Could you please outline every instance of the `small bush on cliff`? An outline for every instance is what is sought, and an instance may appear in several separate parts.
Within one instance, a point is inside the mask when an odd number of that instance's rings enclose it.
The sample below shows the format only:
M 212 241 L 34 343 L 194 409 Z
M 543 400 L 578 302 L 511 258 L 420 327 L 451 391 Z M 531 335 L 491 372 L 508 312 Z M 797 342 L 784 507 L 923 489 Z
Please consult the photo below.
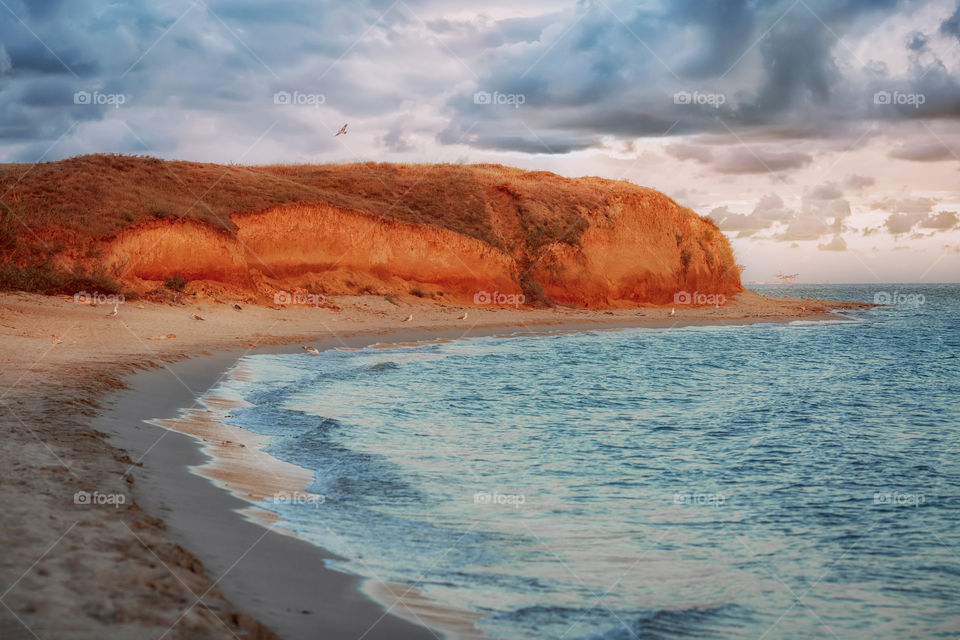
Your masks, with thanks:
M 428 296 L 429 294 L 424 291 L 418 287 L 416 287 L 409 290 L 409 293 L 419 298 L 423 298 Z
M 690 262 L 691 264 L 692 255 L 690 251 L 686 249 L 681 250 L 680 258 L 682 273 L 685 278 L 689 270 Z
M 71 294 L 83 291 L 113 294 L 119 292 L 121 288 L 118 282 L 106 274 L 106 269 L 101 265 L 95 266 L 89 273 L 83 265 L 75 267 L 73 271 L 67 271 L 57 268 L 48 258 L 21 265 L 9 263 L 0 265 L 0 290 L 17 290 L 48 295 L 65 293 Z
M 176 273 L 166 278 L 163 283 L 165 287 L 173 291 L 179 292 L 183 292 L 189 281 L 181 273 Z

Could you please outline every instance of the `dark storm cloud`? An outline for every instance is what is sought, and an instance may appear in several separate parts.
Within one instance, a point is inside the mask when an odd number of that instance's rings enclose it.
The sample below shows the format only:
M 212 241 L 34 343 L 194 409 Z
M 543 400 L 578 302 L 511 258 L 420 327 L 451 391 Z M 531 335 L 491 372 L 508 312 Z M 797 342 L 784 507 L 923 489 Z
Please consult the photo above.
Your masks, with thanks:
M 580 0 L 564 6 L 540 5 L 527 16 L 499 19 L 478 13 L 472 4 L 421 0 L 362 0 L 348 6 L 334 0 L 271 3 L 260 0 L 228 0 L 102 3 L 91 0 L 6 0 L 12 13 L 22 18 L 29 29 L 7 14 L 0 24 L 0 145 L 57 139 L 73 122 L 84 127 L 119 115 L 101 105 L 78 106 L 68 99 L 77 91 L 116 93 L 130 97 L 121 115 L 145 126 L 169 127 L 158 137 L 165 144 L 190 135 L 175 118 L 160 118 L 149 110 L 181 110 L 193 117 L 215 119 L 223 129 L 255 137 L 279 119 L 273 134 L 296 147 L 325 148 L 327 129 L 344 116 L 368 120 L 378 128 L 374 139 L 396 152 L 412 149 L 406 128 L 418 125 L 399 114 L 425 112 L 447 124 L 432 127 L 440 144 L 464 143 L 481 149 L 560 154 L 607 144 L 610 138 L 722 134 L 735 130 L 749 145 L 718 144 L 698 150 L 673 150 L 721 174 L 787 173 L 812 163 L 810 152 L 762 142 L 808 138 L 831 142 L 852 137 L 865 119 L 901 120 L 960 117 L 959 73 L 936 57 L 936 40 L 960 35 L 960 12 L 943 16 L 939 29 L 887 44 L 912 57 L 910 71 L 896 74 L 874 59 L 839 64 L 837 56 L 872 27 L 915 4 L 909 0 L 794 0 L 708 2 L 676 0 L 639 4 L 630 0 Z M 312 112 L 276 108 L 272 95 L 284 91 L 324 95 L 323 107 Z M 523 97 L 520 109 L 475 102 L 478 90 Z M 923 93 L 923 104 L 875 104 L 875 92 Z M 924 151 L 902 150 L 920 161 Z
M 569 136 L 575 147 L 592 134 L 596 145 L 603 136 L 661 136 L 664 124 L 672 123 L 671 134 L 746 132 L 753 128 L 794 137 L 835 139 L 864 119 L 900 120 L 960 116 L 960 87 L 955 74 L 930 52 L 931 35 L 918 32 L 895 44 L 907 55 L 926 54 L 923 63 L 917 58 L 906 75 L 893 75 L 880 61 L 856 61 L 856 70 L 838 62 L 838 55 L 850 46 L 840 39 L 865 33 L 896 12 L 909 9 L 909 0 L 777 2 L 754 3 L 738 1 L 719 3 L 674 0 L 653 8 L 623 1 L 602 2 L 586 0 L 526 47 L 506 46 L 486 53 L 475 88 L 525 94 L 528 105 L 539 105 L 538 113 L 524 121 L 538 135 Z M 799 156 L 761 160 L 744 156 L 711 167 L 729 173 L 756 173 L 796 168 L 807 162 Z M 504 117 L 480 120 L 478 133 L 508 130 L 511 142 L 517 135 L 533 138 L 529 131 Z M 475 111 L 467 102 L 468 89 L 448 102 L 455 115 L 450 130 L 458 129 L 458 120 L 472 118 Z M 900 104 L 900 93 L 924 93 L 922 104 Z M 890 104 L 875 103 L 876 92 L 898 92 Z
M 945 34 L 951 35 L 960 40 L 960 5 L 959 3 L 956 10 L 950 17 L 943 21 L 940 27 L 940 31 Z

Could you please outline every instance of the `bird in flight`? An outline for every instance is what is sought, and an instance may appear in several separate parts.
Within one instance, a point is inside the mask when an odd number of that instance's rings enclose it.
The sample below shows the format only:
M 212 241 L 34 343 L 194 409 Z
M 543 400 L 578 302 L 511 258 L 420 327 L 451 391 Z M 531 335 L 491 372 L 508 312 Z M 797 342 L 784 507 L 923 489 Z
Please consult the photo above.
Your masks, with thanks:
M 344 124 L 342 128 L 335 134 L 335 137 L 347 133 L 347 128 L 348 124 Z

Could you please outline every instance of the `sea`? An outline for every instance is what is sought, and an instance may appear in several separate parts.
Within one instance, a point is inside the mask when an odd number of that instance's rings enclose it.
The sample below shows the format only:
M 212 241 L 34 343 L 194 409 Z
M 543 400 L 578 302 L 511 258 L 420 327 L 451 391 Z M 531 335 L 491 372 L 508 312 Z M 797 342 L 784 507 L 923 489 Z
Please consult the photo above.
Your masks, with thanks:
M 268 454 L 313 471 L 313 483 L 259 503 L 297 535 L 340 556 L 330 566 L 374 582 L 408 586 L 440 605 L 473 614 L 479 631 L 493 639 L 828 638 L 960 638 L 960 285 L 752 286 L 763 295 L 880 302 L 882 306 L 839 313 L 822 321 L 513 335 L 302 354 L 250 354 L 241 360 L 246 375 L 226 378 L 215 392 L 240 400 L 226 422 L 269 437 Z

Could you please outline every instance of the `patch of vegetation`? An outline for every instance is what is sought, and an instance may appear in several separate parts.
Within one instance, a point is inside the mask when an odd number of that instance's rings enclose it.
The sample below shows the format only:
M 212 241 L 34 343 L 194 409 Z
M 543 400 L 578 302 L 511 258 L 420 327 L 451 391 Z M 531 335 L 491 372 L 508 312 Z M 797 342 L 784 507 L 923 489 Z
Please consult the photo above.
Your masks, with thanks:
M 179 293 L 183 292 L 189 282 L 189 280 L 179 273 L 175 273 L 164 280 L 163 284 L 166 288 Z
M 681 270 L 683 277 L 687 276 L 692 257 L 691 252 L 687 249 L 683 249 L 680 254 Z
M 147 209 L 150 214 L 156 218 L 163 219 L 171 217 L 175 215 L 170 207 L 161 203 L 153 202 L 147 205 Z
M 547 295 L 543 287 L 539 282 L 527 277 L 523 277 L 518 281 L 525 297 L 525 303 L 534 307 L 552 307 L 557 303 Z
M 409 290 L 409 293 L 419 298 L 429 297 L 429 294 L 418 287 L 416 287 Z
M 390 293 L 385 295 L 385 300 L 390 303 L 398 307 L 400 303 L 395 294 Z
M 113 294 L 121 290 L 120 284 L 106 273 L 106 269 L 101 264 L 89 272 L 82 266 L 76 268 L 72 271 L 66 271 L 58 268 L 48 259 L 42 259 L 30 263 L 21 265 L 10 263 L 0 265 L 0 290 L 17 290 L 50 295 L 55 294 L 71 294 L 83 291 Z

